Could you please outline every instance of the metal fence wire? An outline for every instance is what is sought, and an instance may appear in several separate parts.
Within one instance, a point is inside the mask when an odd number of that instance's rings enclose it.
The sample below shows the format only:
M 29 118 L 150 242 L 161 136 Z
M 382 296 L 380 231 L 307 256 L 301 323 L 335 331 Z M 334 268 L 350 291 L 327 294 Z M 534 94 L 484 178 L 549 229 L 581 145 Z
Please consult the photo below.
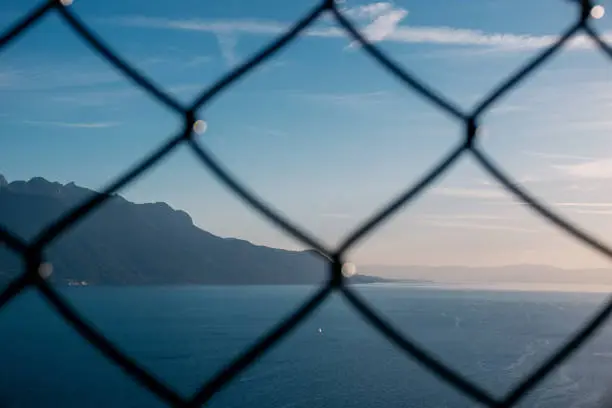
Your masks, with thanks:
M 30 242 L 25 242 L 0 225 L 0 242 L 19 254 L 24 262 L 24 272 L 12 281 L 0 295 L 0 309 L 30 286 L 39 291 L 49 303 L 80 335 L 137 381 L 169 405 L 175 407 L 194 407 L 202 405 L 299 325 L 333 292 L 339 292 L 367 322 L 398 348 L 438 377 L 475 401 L 490 407 L 513 407 L 593 335 L 605 323 L 612 311 L 612 297 L 570 338 L 552 355 L 504 396 L 496 397 L 448 366 L 407 336 L 402 334 L 380 315 L 346 284 L 342 271 L 345 252 L 402 207 L 419 196 L 464 155 L 471 155 L 483 169 L 530 209 L 585 245 L 612 259 L 612 249 L 553 212 L 500 169 L 477 143 L 479 117 L 504 95 L 539 68 L 571 39 L 581 33 L 591 38 L 601 51 L 612 59 L 612 48 L 603 41 L 591 25 L 590 14 L 593 6 L 589 0 L 577 0 L 577 19 L 556 41 L 499 84 L 472 111 L 464 111 L 430 88 L 369 42 L 343 14 L 334 0 L 323 0 L 286 32 L 246 62 L 224 76 L 198 96 L 192 104 L 184 106 L 120 57 L 67 7 L 72 0 L 48 0 L 0 35 L 0 51 L 50 13 L 56 13 L 87 45 L 149 95 L 183 118 L 183 128 L 155 151 L 129 169 L 98 194 L 63 216 L 41 232 Z M 142 367 L 91 325 L 45 279 L 49 267 L 44 260 L 45 247 L 103 204 L 111 195 L 149 170 L 181 144 L 187 145 L 213 175 L 230 190 L 268 220 L 320 254 L 329 262 L 329 278 L 312 297 L 224 367 L 189 397 L 182 396 Z M 290 43 L 325 14 L 332 17 L 352 39 L 360 43 L 363 50 L 406 87 L 463 123 L 465 135 L 461 143 L 422 178 L 356 229 L 335 249 L 329 248 L 282 216 L 232 176 L 195 137 L 196 111 L 206 106 L 208 102 Z

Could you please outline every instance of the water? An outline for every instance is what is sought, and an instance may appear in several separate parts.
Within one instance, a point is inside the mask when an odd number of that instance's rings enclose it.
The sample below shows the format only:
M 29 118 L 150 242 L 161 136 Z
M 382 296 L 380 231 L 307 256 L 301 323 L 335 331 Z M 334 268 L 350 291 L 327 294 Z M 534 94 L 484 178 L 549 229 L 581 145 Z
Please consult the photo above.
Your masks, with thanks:
M 211 401 L 212 407 L 471 407 L 476 405 L 436 379 L 395 349 L 361 320 L 340 298 L 334 297 L 303 325 Z M 159 377 L 187 395 L 232 357 L 305 299 L 312 289 L 304 287 L 228 287 L 94 288 L 68 288 L 64 293 L 105 333 Z M 605 295 L 588 293 L 523 292 L 444 290 L 394 285 L 359 286 L 359 291 L 400 328 L 466 375 L 497 395 L 506 391 L 564 340 L 582 320 L 595 311 Z M 36 293 L 30 292 L 15 300 L 0 315 L 0 407 L 105 407 L 109 406 L 148 407 L 165 406 L 98 354 L 56 316 Z M 600 407 L 606 389 L 612 379 L 612 331 L 607 328 L 522 403 L 523 407 Z

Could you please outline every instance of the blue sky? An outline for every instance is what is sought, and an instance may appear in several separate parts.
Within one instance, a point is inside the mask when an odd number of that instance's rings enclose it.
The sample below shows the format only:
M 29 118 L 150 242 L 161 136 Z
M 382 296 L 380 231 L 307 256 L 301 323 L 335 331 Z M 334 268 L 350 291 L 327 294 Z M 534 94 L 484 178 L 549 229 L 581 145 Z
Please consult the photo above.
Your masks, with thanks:
M 331 245 L 338 242 L 355 225 L 420 176 L 459 141 L 462 130 L 457 122 L 403 87 L 352 43 L 329 18 L 325 18 L 272 60 L 220 95 L 200 113 L 209 125 L 200 140 L 242 180 L 274 206 Z M 181 120 L 136 88 L 85 46 L 55 15 L 51 15 L 0 54 L 0 172 L 10 180 L 42 177 L 98 189 L 178 130 Z M 490 154 L 530 190 L 560 212 L 604 240 L 612 236 L 612 147 L 610 109 L 612 105 L 612 64 L 587 41 L 580 38 L 485 114 L 482 144 Z M 572 23 L 577 7 L 570 2 L 558 0 L 518 1 L 343 2 L 343 12 L 363 30 L 364 34 L 410 71 L 465 109 L 474 105 L 493 87 Z M 359 245 L 350 255 L 358 264 L 495 265 L 515 263 L 538 263 L 572 267 L 605 266 L 604 259 L 560 234 L 511 199 L 469 159 L 465 159 L 433 189 Z M 182 101 L 187 102 L 222 75 L 260 49 L 313 6 L 313 1 L 146 2 L 142 0 L 76 1 L 70 7 L 125 58 Z M 137 202 L 164 201 L 191 214 L 196 224 L 218 235 L 240 237 L 262 244 L 290 248 L 303 247 L 253 213 L 216 182 L 185 148 L 120 193 Z M 4 28 L 37 3 L 33 1 L 4 0 L 0 6 L 0 25 Z M 608 15 L 597 21 L 597 26 L 612 42 L 612 26 Z

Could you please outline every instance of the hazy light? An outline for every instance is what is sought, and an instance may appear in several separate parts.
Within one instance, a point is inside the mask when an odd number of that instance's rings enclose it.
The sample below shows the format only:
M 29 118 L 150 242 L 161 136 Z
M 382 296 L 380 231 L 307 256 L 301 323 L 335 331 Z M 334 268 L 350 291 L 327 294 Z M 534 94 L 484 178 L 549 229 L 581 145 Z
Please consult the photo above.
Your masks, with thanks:
M 51 263 L 43 263 L 39 266 L 38 273 L 41 278 L 46 279 L 52 274 L 53 270 L 53 267 Z
M 73 2 L 73 0 L 60 0 L 60 3 L 64 6 L 70 6 Z
M 591 17 L 595 19 L 599 19 L 603 17 L 605 13 L 605 10 L 603 6 L 601 5 L 597 5 L 593 7 L 590 12 Z
M 342 267 L 342 273 L 345 277 L 349 277 L 353 276 L 356 272 L 356 266 L 352 263 L 346 262 L 348 263 L 344 263 Z
M 197 120 L 194 124 L 193 126 L 193 130 L 198 134 L 201 134 L 205 132 L 207 128 L 207 124 L 205 121 L 201 120 Z

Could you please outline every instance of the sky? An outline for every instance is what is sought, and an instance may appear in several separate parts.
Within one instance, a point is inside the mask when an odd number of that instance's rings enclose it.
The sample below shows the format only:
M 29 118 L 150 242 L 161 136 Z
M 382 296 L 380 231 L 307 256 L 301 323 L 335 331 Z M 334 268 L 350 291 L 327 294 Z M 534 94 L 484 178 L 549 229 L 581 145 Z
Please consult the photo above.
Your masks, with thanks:
M 216 97 L 199 114 L 208 127 L 198 139 L 238 178 L 279 211 L 331 246 L 336 244 L 369 215 L 413 183 L 461 140 L 461 124 L 399 83 L 356 46 L 327 15 L 276 56 Z M 181 129 L 181 119 L 153 100 L 89 49 L 56 15 L 50 15 L 0 53 L 0 172 L 10 181 L 38 177 L 100 189 Z M 579 38 L 485 113 L 479 142 L 495 161 L 552 209 L 601 239 L 612 244 L 612 118 L 612 63 L 585 38 Z M 578 7 L 567 0 L 421 1 L 374 2 L 346 0 L 339 6 L 362 33 L 407 70 L 465 110 L 476 105 L 496 85 L 553 40 L 574 21 Z M 359 265 L 457 265 L 476 266 L 530 263 L 574 268 L 607 267 L 607 260 L 571 239 L 530 212 L 466 157 L 424 194 L 354 247 L 348 257 Z M 125 59 L 185 104 L 216 80 L 254 54 L 314 6 L 314 1 L 247 0 L 150 2 L 142 0 L 75 1 L 69 7 Z M 164 201 L 188 212 L 199 227 L 224 237 L 239 237 L 263 245 L 302 250 L 304 246 L 257 215 L 217 182 L 187 149 L 183 148 L 119 193 L 136 202 Z M 0 28 L 5 28 L 38 3 L 30 0 L 3 0 L 0 6 Z M 607 14 L 594 24 L 612 44 L 612 3 Z

